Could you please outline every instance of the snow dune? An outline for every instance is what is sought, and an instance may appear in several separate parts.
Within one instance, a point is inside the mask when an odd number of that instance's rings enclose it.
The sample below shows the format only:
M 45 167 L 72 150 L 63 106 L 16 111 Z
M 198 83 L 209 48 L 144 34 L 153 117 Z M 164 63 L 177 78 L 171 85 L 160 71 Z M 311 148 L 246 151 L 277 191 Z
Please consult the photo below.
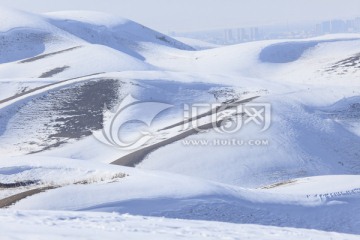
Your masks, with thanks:
M 312 39 L 292 41 L 287 40 L 265 41 L 222 47 L 210 46 L 207 50 L 195 51 L 188 45 L 126 19 L 93 12 L 64 12 L 39 15 L 0 8 L 0 99 L 12 98 L 0 104 L 0 182 L 7 186 L 13 186 L 20 182 L 37 183 L 19 188 L 0 189 L 3 197 L 38 187 L 55 186 L 59 187 L 15 202 L 8 211 L 2 211 L 1 225 L 10 240 L 20 235 L 14 231 L 22 227 L 29 237 L 69 232 L 70 236 L 86 237 L 82 230 L 99 226 L 104 229 L 101 234 L 111 237 L 109 231 L 118 232 L 134 238 L 141 238 L 151 230 L 145 224 L 150 224 L 155 237 L 184 236 L 191 239 L 209 236 L 218 239 L 222 236 L 252 238 L 352 238 L 348 235 L 299 229 L 303 228 L 359 234 L 360 215 L 359 114 L 360 63 L 358 57 L 360 50 L 359 35 L 326 36 Z M 183 116 L 183 104 L 220 102 L 258 96 L 254 102 L 271 104 L 271 128 L 264 132 L 253 126 L 229 135 L 220 134 L 210 131 L 190 136 L 185 140 L 212 140 L 216 139 L 267 140 L 269 144 L 262 146 L 185 146 L 180 140 L 151 152 L 135 169 L 107 164 L 131 152 L 114 149 L 99 142 L 91 134 L 100 129 L 104 115 L 104 104 L 114 106 L 130 93 L 143 102 L 156 101 L 174 105 L 174 109 L 162 115 L 153 130 L 178 122 Z M 254 226 L 166 219 L 174 218 L 258 224 Z M 152 217 L 132 217 L 98 212 L 127 213 Z M 174 129 L 157 138 L 172 136 L 180 133 Z M 146 115 L 150 109 L 132 112 L 132 119 L 138 114 Z M 54 210 L 59 212 L 34 212 L 33 210 Z M 45 226 L 36 227 L 34 222 L 58 227 Z M 118 174 L 125 174 L 120 178 L 113 178 Z M 283 228 L 259 226 L 270 225 Z M 60 211 L 82 211 L 77 213 Z
M 12 182 L 16 179 L 38 180 L 44 186 L 50 183 L 62 187 L 32 196 L 16 203 L 10 209 L 25 210 L 60 210 L 128 213 L 137 215 L 152 216 L 164 216 L 174 218 L 244 223 L 289 227 L 296 227 L 359 234 L 357 226 L 360 222 L 360 216 L 352 213 L 359 211 L 360 184 L 359 176 L 326 176 L 293 180 L 280 184 L 267 186 L 261 189 L 247 189 L 164 172 L 139 170 L 130 168 L 92 163 L 82 164 L 83 160 L 42 157 L 18 157 L 5 160 L 5 166 L 0 171 L 3 175 L 2 182 Z M 122 177 L 114 179 L 120 172 Z M 80 184 L 85 181 L 89 183 Z M 351 221 L 348 220 L 351 215 Z
M 0 229 L 3 239 L 10 240 L 21 239 L 25 240 L 40 239 L 78 239 L 95 240 L 100 238 L 107 239 L 119 239 L 119 237 L 131 240 L 152 239 L 162 240 L 173 239 L 187 239 L 191 240 L 206 239 L 212 240 L 225 239 L 267 239 L 271 240 L 286 239 L 290 238 L 295 240 L 306 239 L 349 239 L 357 239 L 357 236 L 352 235 L 301 229 L 271 227 L 254 225 L 239 225 L 216 222 L 195 221 L 183 220 L 174 220 L 163 218 L 144 217 L 138 216 L 98 213 L 60 212 L 36 211 L 4 211 L 0 218 Z
M 0 35 L 1 42 L 0 55 L 0 77 L 27 77 L 36 78 L 49 71 L 67 66 L 70 71 L 65 77 L 86 75 L 98 71 L 99 67 L 104 71 L 115 71 L 149 69 L 148 65 L 142 62 L 144 58 L 139 51 L 149 44 L 162 45 L 187 50 L 193 50 L 190 46 L 129 20 L 101 13 L 91 12 L 62 12 L 39 15 L 1 8 L 0 13 L 1 18 Z M 31 58 L 36 56 L 47 61 L 34 61 L 30 65 L 25 61 L 21 64 L 13 63 L 18 61 Z M 54 57 L 41 58 L 41 55 L 52 54 Z M 78 70 L 87 68 L 85 66 L 94 66 L 85 72 Z M 79 49 L 72 51 L 62 51 L 75 47 Z M 64 77 L 64 75 L 55 73 L 56 77 Z M 55 56 L 53 52 L 61 52 Z M 36 73 L 30 72 L 38 68 Z M 67 60 L 73 60 L 73 65 Z M 19 74 L 11 75 L 14 71 Z M 53 59 L 53 63 L 48 61 Z M 107 59 L 106 63 L 102 59 Z M 92 62 L 83 61 L 87 60 Z

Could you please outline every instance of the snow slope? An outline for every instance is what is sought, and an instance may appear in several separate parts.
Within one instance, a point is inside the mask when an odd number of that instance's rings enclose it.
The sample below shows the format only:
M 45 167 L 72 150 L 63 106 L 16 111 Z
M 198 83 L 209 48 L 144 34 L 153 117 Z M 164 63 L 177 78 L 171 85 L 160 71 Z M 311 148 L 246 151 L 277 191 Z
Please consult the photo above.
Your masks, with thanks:
M 136 50 L 142 49 L 142 43 L 151 43 L 173 47 L 185 50 L 192 50 L 191 47 L 167 36 L 132 21 L 118 17 L 96 12 L 84 12 L 80 13 L 71 11 L 69 12 L 62 12 L 50 13 L 45 15 L 52 24 L 92 44 L 100 44 L 105 45 L 120 51 L 125 52 L 138 58 L 142 58 L 141 57 Z
M 43 211 L 39 212 L 29 211 L 6 211 L 0 216 L 2 238 L 7 240 L 20 239 L 28 240 L 37 239 L 97 239 L 101 238 L 110 239 L 118 239 L 119 237 L 127 239 L 185 239 L 249 239 L 300 239 L 357 239 L 357 236 L 353 235 L 324 232 L 312 230 L 270 227 L 254 225 L 240 225 L 212 222 L 181 220 L 172 220 L 164 218 L 154 218 L 126 215 L 98 213 L 60 212 L 49 212 Z
M 139 60 L 145 60 L 141 55 L 140 50 L 145 48 L 144 43 L 174 47 L 188 50 L 192 50 L 192 48 L 178 41 L 131 21 L 113 16 L 94 12 L 62 12 L 47 14 L 43 16 L 9 9 L 1 8 L 0 13 L 2 21 L 0 28 L 1 47 L 0 52 L 0 76 L 8 78 L 21 77 L 34 78 L 50 76 L 65 77 L 74 77 L 105 71 L 144 70 L 153 68 Z M 108 59 L 104 63 L 102 59 Z
M 198 50 L 202 50 L 216 48 L 221 46 L 219 45 L 203 41 L 196 39 L 181 37 L 176 37 L 176 39 L 182 42 L 187 44 L 187 45 L 191 46 L 195 49 Z
M 129 70 L 148 70 L 153 69 L 153 67 L 137 59 L 122 52 L 113 50 L 113 49 L 106 46 L 93 44 L 91 45 L 85 45 L 62 53 L 44 57 L 35 61 L 13 64 L 3 64 L 0 68 L 0 75 L 5 78 L 22 78 L 25 76 L 28 78 L 45 78 L 54 76 L 58 78 L 63 79 L 103 72 L 109 72 Z M 102 59 L 106 59 L 106 61 L 102 61 Z M 91 65 L 91 69 L 87 67 Z
M 12 230 L 29 223 L 28 234 L 45 234 L 45 230 L 57 235 L 62 231 L 68 231 L 72 220 L 77 219 L 82 229 L 72 228 L 71 237 L 86 237 L 84 230 L 98 223 L 105 228 L 104 236 L 113 237 L 116 231 L 138 239 L 140 230 L 148 235 L 146 224 L 163 221 L 161 225 L 152 225 L 154 237 L 165 236 L 199 237 L 198 231 L 213 238 L 225 237 L 236 238 L 236 231 L 242 232 L 244 238 L 286 238 L 290 236 L 301 238 L 353 238 L 347 235 L 306 230 L 300 228 L 359 234 L 360 214 L 359 147 L 360 35 L 332 35 L 304 40 L 287 40 L 265 41 L 195 51 L 187 45 L 129 20 L 94 12 L 64 12 L 39 15 L 1 8 L 0 13 L 0 101 L 0 184 L 0 199 L 29 190 L 50 186 L 55 188 L 15 201 L 8 211 L 1 211 L 9 240 L 20 235 Z M 271 104 L 271 124 L 268 130 L 261 132 L 257 125 L 245 126 L 233 134 L 222 134 L 209 130 L 157 148 L 149 154 L 134 168 L 107 164 L 135 152 L 118 149 L 105 145 L 94 138 L 93 134 L 100 131 L 104 125 L 105 107 L 115 108 L 129 94 L 143 102 L 161 102 L 175 106 L 170 110 L 163 113 L 151 127 L 157 134 L 151 145 L 181 134 L 177 127 L 159 130 L 183 120 L 183 104 L 204 103 L 216 103 L 259 96 L 250 103 Z M 254 226 L 166 219 L 173 218 L 258 224 Z M 147 216 L 167 217 L 163 219 L 113 215 L 87 212 L 113 212 Z M 128 115 L 133 119 L 149 114 L 152 109 L 139 109 Z M 244 141 L 242 145 L 216 144 L 215 140 L 228 140 L 232 139 Z M 54 224 L 58 227 L 31 228 L 35 222 Z M 262 140 L 264 144 L 256 145 L 249 144 L 255 140 Z M 232 119 L 239 121 L 246 120 L 240 114 Z M 118 228 L 117 220 L 125 224 Z M 155 231 L 153 226 L 159 226 L 161 230 Z M 283 228 L 259 226 L 269 225 Z M 111 227 L 107 232 L 106 223 Z
M 150 216 L 164 216 L 172 218 L 211 220 L 238 223 L 246 223 L 277 226 L 296 227 L 358 234 L 359 216 L 351 214 L 359 211 L 360 182 L 358 176 L 331 176 L 301 179 L 296 179 L 291 182 L 265 187 L 261 189 L 246 189 L 163 172 L 151 171 L 143 171 L 135 169 L 101 164 L 94 162 L 88 162 L 84 165 L 82 160 L 41 157 L 29 157 L 5 158 L 0 173 L 2 183 L 32 181 L 37 183 L 22 188 L 31 189 L 47 186 L 57 186 L 57 188 L 21 200 L 9 208 L 20 210 L 58 210 L 114 212 Z M 338 183 L 335 189 L 326 185 L 332 182 Z M 324 220 L 317 221 L 318 217 Z
M 0 59 L 0 63 L 5 63 L 12 62 L 28 58 L 30 58 L 43 53 L 56 51 L 84 44 L 86 43 L 78 38 L 54 26 L 48 22 L 41 16 L 30 13 L 17 10 L 13 10 L 2 7 L 0 9 L 0 19 L 1 23 L 0 30 L 1 46 Z

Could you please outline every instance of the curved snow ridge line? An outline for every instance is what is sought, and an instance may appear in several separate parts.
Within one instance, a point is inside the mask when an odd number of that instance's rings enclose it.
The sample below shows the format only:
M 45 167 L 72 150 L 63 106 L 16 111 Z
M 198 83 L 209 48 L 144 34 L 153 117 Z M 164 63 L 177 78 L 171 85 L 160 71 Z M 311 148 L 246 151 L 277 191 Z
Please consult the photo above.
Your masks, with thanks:
M 318 197 L 322 199 L 328 200 L 333 199 L 344 197 L 359 195 L 360 198 L 360 188 L 356 188 L 354 189 L 343 191 L 333 192 L 329 193 L 315 194 L 311 194 L 305 196 L 307 197 Z
M 0 208 L 5 208 L 10 206 L 16 203 L 21 200 L 39 193 L 45 192 L 45 191 L 53 189 L 58 188 L 58 186 L 49 186 L 47 187 L 42 187 L 30 190 L 16 194 L 6 198 L 0 200 Z
M 75 185 L 87 185 L 96 183 L 101 182 L 105 182 L 110 183 L 126 177 L 130 175 L 123 173 L 118 173 L 109 177 L 108 179 L 104 178 L 100 178 L 99 180 L 87 179 L 78 180 L 72 183 L 46 186 L 46 184 L 41 187 L 36 188 L 13 195 L 0 200 L 0 208 L 5 208 L 15 204 L 20 201 L 26 198 L 46 191 L 68 186 Z M 27 185 L 12 184 L 8 184 L 9 187 L 14 187 L 25 186 Z M 29 181 L 26 183 L 32 184 L 36 184 L 41 181 Z
M 46 22 L 68 33 L 89 43 L 99 43 L 100 37 L 105 34 L 111 33 L 110 39 L 117 41 L 120 39 L 124 40 L 125 45 L 131 46 L 127 42 L 134 40 L 134 42 L 151 42 L 183 50 L 187 50 L 191 51 L 195 49 L 188 45 L 171 37 L 133 21 L 128 19 L 121 18 L 114 15 L 88 11 L 64 11 L 62 12 L 55 12 L 44 15 Z M 111 44 L 104 44 L 108 46 L 114 48 L 115 45 Z M 90 34 L 94 33 L 95 37 Z
M 160 148 L 186 138 L 186 137 L 200 133 L 198 129 L 189 129 L 169 138 L 164 140 L 145 147 L 135 151 L 116 160 L 110 163 L 112 164 L 130 167 L 133 167 L 143 161 L 147 155 L 156 150 Z M 164 128 L 160 130 L 167 130 L 187 123 L 213 114 L 218 111 L 224 111 L 232 107 L 235 107 L 244 104 L 253 100 L 260 96 L 255 96 L 243 100 L 235 101 L 232 103 L 224 103 L 219 107 L 203 114 L 197 116 L 186 121 L 183 121 Z M 219 121 L 214 124 L 212 122 L 198 127 L 199 129 L 204 130 L 212 129 L 212 128 L 220 126 L 222 121 Z
M 1 40 L 0 57 L 0 64 L 4 64 L 14 62 L 34 56 L 40 54 L 44 53 L 46 49 L 46 42 L 48 42 L 51 37 L 49 33 L 39 30 L 25 30 L 15 29 L 10 32 L 6 33 L 0 33 Z
M 42 59 L 59 54 L 70 51 L 83 47 L 84 46 L 78 45 L 80 46 L 77 46 L 61 50 L 49 53 L 43 54 L 33 57 L 19 61 L 18 63 L 27 63 L 36 61 Z
M 253 97 L 241 100 L 230 102 L 225 102 L 220 106 L 216 107 L 216 108 L 202 114 L 197 115 L 196 117 L 192 117 L 186 120 L 171 125 L 161 129 L 158 131 L 168 130 L 175 127 L 182 126 L 193 121 L 198 120 L 201 118 L 212 115 L 212 114 L 224 111 L 237 106 L 243 103 L 246 103 L 251 101 L 255 99 L 261 97 L 259 96 L 255 96 Z
M 3 35 L 8 34 L 12 32 L 25 30 L 29 30 L 32 31 L 30 30 L 37 31 L 42 33 L 51 34 L 47 32 L 46 29 L 32 27 L 28 27 L 24 26 L 25 27 L 15 27 L 10 29 L 6 31 L 2 31 L 2 33 L 0 30 L 0 35 L 5 34 Z
M 2 100 L 0 100 L 0 109 L 11 105 L 17 102 L 25 99 L 29 97 L 32 97 L 37 95 L 42 94 L 47 91 L 53 90 L 57 88 L 58 87 L 62 87 L 70 85 L 70 84 L 88 80 L 90 80 L 86 77 L 89 77 L 103 74 L 106 72 L 99 72 L 101 73 L 96 73 L 78 77 L 68 79 L 53 83 L 38 87 L 22 93 L 13 96 Z M 87 79 L 82 79 L 82 78 L 86 78 Z M 75 82 L 70 82 L 73 81 Z
M 290 195 L 262 193 L 255 192 L 251 189 L 240 189 L 235 190 L 227 189 L 226 186 L 214 185 L 216 189 L 212 190 L 217 193 L 209 193 L 191 194 L 183 196 L 179 196 L 175 195 L 171 196 L 161 195 L 147 196 L 131 198 L 125 198 L 117 200 L 107 201 L 101 201 L 89 203 L 82 206 L 72 206 L 69 208 L 64 208 L 79 211 L 107 211 L 111 209 L 115 210 L 124 207 L 128 205 L 141 206 L 151 205 L 155 206 L 159 204 L 164 205 L 170 204 L 176 206 L 180 209 L 183 207 L 194 207 L 198 205 L 204 205 L 205 203 L 210 205 L 215 204 L 225 204 L 229 206 L 235 206 L 238 208 L 247 208 L 249 207 L 266 208 L 266 206 L 279 206 L 311 208 L 325 206 L 328 204 L 323 199 L 317 198 L 308 198 Z M 40 201 L 46 201 L 46 197 L 45 199 L 40 199 Z M 181 205 L 187 203 L 183 206 Z

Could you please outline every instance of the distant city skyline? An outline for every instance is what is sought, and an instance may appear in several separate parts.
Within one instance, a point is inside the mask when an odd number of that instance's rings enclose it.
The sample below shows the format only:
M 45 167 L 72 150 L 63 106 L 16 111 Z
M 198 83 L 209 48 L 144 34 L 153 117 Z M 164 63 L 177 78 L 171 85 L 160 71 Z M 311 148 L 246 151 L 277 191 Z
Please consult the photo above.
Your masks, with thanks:
M 173 31 L 193 31 L 267 25 L 276 25 L 290 23 L 313 22 L 334 19 L 346 19 L 360 17 L 360 0 L 354 0 L 246 0 L 184 0 L 180 1 L 176 0 L 107 0 L 103 1 L 87 0 L 64 0 L 60 1 L 38 0 L 0 0 L 0 5 L 8 6 L 34 12 L 44 12 L 70 10 L 87 10 L 107 12 L 128 18 L 155 29 L 167 33 Z
M 252 41 L 276 39 L 297 39 L 314 37 L 326 34 L 347 33 L 360 33 L 360 17 L 350 19 L 333 19 L 311 24 L 293 25 L 289 24 L 281 26 L 282 25 L 268 26 L 260 26 L 244 27 L 221 29 L 205 31 L 183 32 L 171 32 L 170 35 L 174 37 L 184 37 L 197 39 L 217 44 L 233 44 Z

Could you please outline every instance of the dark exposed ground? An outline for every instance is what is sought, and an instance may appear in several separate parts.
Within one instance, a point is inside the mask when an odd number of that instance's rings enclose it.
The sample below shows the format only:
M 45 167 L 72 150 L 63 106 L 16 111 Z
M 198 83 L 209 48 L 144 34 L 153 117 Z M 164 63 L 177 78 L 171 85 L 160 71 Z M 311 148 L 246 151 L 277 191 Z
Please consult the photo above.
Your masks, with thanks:
M 131 153 L 120 158 L 111 163 L 112 164 L 133 167 L 138 164 L 145 159 L 146 156 L 157 149 L 167 145 L 183 139 L 189 136 L 194 135 L 199 133 L 199 129 L 190 129 L 182 132 L 175 136 L 149 146 L 147 146 Z M 238 107 L 236 106 L 249 102 L 258 97 L 258 96 L 239 101 L 235 101 L 232 103 L 223 103 L 221 107 L 218 108 L 198 116 L 198 117 L 193 119 L 193 120 L 210 115 L 216 112 L 220 112 L 230 108 Z M 220 121 L 215 124 L 209 123 L 199 127 L 200 130 L 206 130 L 221 126 L 222 121 Z M 169 129 L 174 127 L 183 125 L 186 122 L 181 122 L 165 128 L 163 129 Z
M 165 130 L 173 128 L 179 126 L 185 125 L 185 124 L 213 114 L 213 113 L 218 112 L 232 108 L 237 106 L 240 104 L 248 102 L 254 99 L 259 98 L 257 97 L 253 97 L 251 98 L 239 101 L 229 102 L 224 103 L 220 106 L 215 109 L 209 111 L 202 114 L 197 115 L 196 117 L 190 118 L 181 122 L 168 126 L 160 130 Z
M 51 93 L 47 100 L 53 102 L 51 110 L 59 113 L 57 118 L 54 121 L 58 130 L 58 133 L 51 136 L 52 137 L 79 138 L 90 135 L 93 130 L 98 130 L 102 128 L 103 115 L 103 111 L 105 104 L 110 107 L 113 107 L 118 98 L 118 91 L 121 84 L 119 81 L 110 79 L 100 80 L 92 81 L 69 88 Z
M 4 208 L 8 207 L 21 200 L 27 197 L 52 189 L 57 188 L 55 187 L 43 187 L 39 188 L 27 191 L 17 194 L 11 196 L 0 200 L 0 208 Z
M 156 150 L 159 148 L 183 139 L 189 136 L 194 135 L 199 133 L 200 132 L 196 129 L 191 129 L 177 135 L 173 137 L 160 142 L 143 148 L 124 156 L 111 163 L 111 164 L 124 166 L 133 167 L 143 161 L 147 155 Z M 199 127 L 201 130 L 205 130 L 213 128 L 213 125 L 214 124 L 210 123 L 203 126 Z M 215 125 L 219 126 L 219 123 Z
M 39 90 L 43 89 L 47 87 L 58 85 L 62 83 L 77 79 L 102 74 L 102 72 L 100 73 L 96 73 L 83 76 L 81 76 L 64 80 L 49 84 L 38 87 L 25 91 L 22 92 L 11 97 L 0 100 L 0 104 L 8 102 L 12 100 L 14 100 L 20 97 L 27 95 L 36 91 Z
M 62 66 L 64 67 L 60 67 L 52 69 L 47 72 L 45 72 L 40 76 L 38 77 L 41 78 L 49 78 L 55 75 L 64 71 L 70 67 L 68 66 Z
M 79 139 L 83 137 L 91 135 L 93 130 L 97 130 L 102 128 L 103 120 L 103 112 L 104 106 L 113 107 L 119 99 L 119 91 L 123 83 L 118 80 L 97 78 L 73 84 L 60 89 L 51 90 L 40 97 L 35 98 L 14 110 L 16 114 L 12 116 L 8 114 L 0 117 L 1 124 L 5 129 L 9 127 L 14 131 L 27 136 L 32 137 L 30 141 L 25 139 L 19 138 L 18 142 L 13 144 L 24 150 L 25 147 L 28 153 L 33 153 L 59 146 L 73 139 Z M 6 102 L 48 86 L 59 84 L 58 83 L 47 85 L 4 100 L 0 102 Z M 11 118 L 13 123 L 8 125 Z M 30 124 L 36 126 L 30 128 Z
M 3 188 L 7 189 L 10 188 L 14 188 L 26 186 L 37 184 L 40 182 L 38 181 L 29 180 L 29 181 L 16 182 L 12 183 L 0 183 L 0 189 Z
M 335 106 L 339 106 L 334 108 L 322 110 L 322 115 L 327 118 L 330 118 L 344 121 L 348 121 L 359 122 L 360 118 L 360 96 L 354 96 L 354 97 L 347 99 L 338 101 L 338 102 L 333 105 Z M 344 106 L 344 101 L 347 102 Z
M 47 95 L 35 100 L 33 104 L 29 108 L 37 109 L 36 105 L 41 104 L 42 111 L 47 113 L 45 117 L 48 121 L 42 126 L 46 129 L 51 128 L 54 133 L 47 136 L 47 139 L 43 139 L 41 144 L 41 149 L 31 153 L 33 153 L 56 147 L 67 142 L 71 139 L 79 139 L 83 137 L 91 135 L 93 131 L 102 129 L 103 125 L 103 114 L 104 106 L 113 107 L 117 102 L 119 98 L 119 92 L 122 82 L 111 79 L 98 79 L 74 85 L 74 86 L 51 92 Z M 30 115 L 32 114 L 30 109 Z M 36 114 L 36 111 L 32 113 Z
M 5 198 L 4 199 L 0 199 L 0 208 L 5 208 L 17 203 L 21 200 L 34 195 L 50 190 L 66 186 L 67 185 L 54 185 L 50 186 L 44 186 L 25 191 Z M 41 182 L 39 181 L 23 181 L 23 182 L 7 184 L 0 184 L 0 191 L 1 189 L 2 188 L 16 188 L 21 187 L 38 184 Z M 85 185 L 94 183 L 100 181 L 105 181 L 103 180 L 105 179 L 101 178 L 97 181 L 92 179 L 86 179 L 72 183 L 76 185 L 80 184 Z M 128 176 L 127 174 L 121 173 L 116 173 L 110 178 L 111 182 L 121 179 Z
M 22 28 L 16 28 L 9 31 L 0 33 L 0 64 L 5 63 L 12 62 L 31 57 L 35 55 L 43 53 L 45 49 L 45 45 L 44 42 L 49 41 L 51 37 L 48 33 L 37 30 L 26 30 Z
M 351 67 L 355 68 L 360 70 L 360 53 L 353 56 L 343 60 L 339 61 L 335 63 L 327 69 L 324 71 L 329 72 L 334 72 L 338 71 L 338 74 L 343 75 L 341 74 L 345 74 L 348 72 L 348 68 Z
M 70 51 L 80 48 L 82 46 L 77 46 L 75 47 L 74 47 L 66 49 L 59 51 L 54 52 L 46 54 L 42 54 L 35 57 L 34 57 L 20 61 L 18 62 L 21 63 L 27 63 L 36 61 L 42 59 L 59 54 Z

